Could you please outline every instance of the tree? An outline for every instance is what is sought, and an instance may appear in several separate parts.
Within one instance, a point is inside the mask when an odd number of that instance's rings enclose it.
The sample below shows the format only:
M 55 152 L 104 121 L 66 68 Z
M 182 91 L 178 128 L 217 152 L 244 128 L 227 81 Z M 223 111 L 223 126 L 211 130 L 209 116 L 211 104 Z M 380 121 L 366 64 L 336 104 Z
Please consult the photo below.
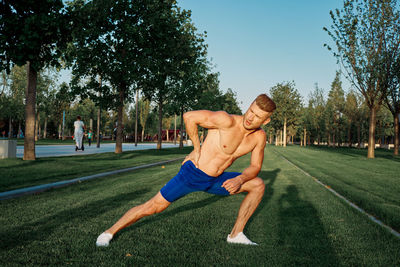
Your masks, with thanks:
M 385 100 L 385 104 L 392 114 L 393 118 L 394 128 L 394 155 L 399 155 L 399 128 L 400 106 L 400 11 L 397 9 L 393 15 L 393 23 L 390 28 L 391 41 L 385 48 L 387 49 L 384 54 L 388 55 L 389 59 L 387 62 L 387 74 L 386 78 L 388 78 L 382 82 L 388 87 L 389 91 L 387 96 Z
M 112 108 L 117 110 L 117 129 L 115 153 L 122 153 L 122 147 L 123 111 L 125 102 L 131 98 L 135 89 L 134 85 L 140 76 L 139 71 L 143 46 L 143 39 L 141 35 L 145 32 L 141 25 L 149 11 L 146 5 L 148 1 L 111 1 L 96 0 L 85 3 L 78 1 L 74 2 L 71 7 L 75 29 L 74 34 L 74 45 L 70 51 L 70 56 L 69 60 L 72 64 L 72 72 L 74 76 L 73 83 L 74 92 L 81 94 L 81 99 L 90 98 L 99 106 L 103 108 Z M 101 81 L 97 78 L 101 76 Z
M 157 2 L 158 8 L 152 16 L 151 24 L 147 24 L 147 41 L 151 49 L 146 49 L 147 60 L 146 69 L 146 73 L 141 82 L 141 87 L 146 98 L 151 99 L 157 104 L 159 125 L 157 149 L 161 149 L 162 137 L 162 122 L 164 106 L 171 98 L 171 93 L 176 92 L 175 88 L 182 88 L 176 84 L 181 82 L 184 75 L 190 65 L 201 53 L 203 39 L 195 34 L 195 30 L 190 18 L 190 12 L 178 8 L 173 0 L 167 1 Z
M 206 52 L 207 46 L 204 42 L 205 33 L 203 34 L 197 34 L 196 29 L 192 23 L 186 23 L 183 28 L 185 32 L 189 37 L 187 39 L 192 41 L 187 48 L 190 48 L 191 52 L 186 54 L 186 59 L 183 60 L 183 63 L 180 67 L 179 75 L 171 89 L 172 89 L 169 96 L 170 101 L 167 104 L 165 108 L 170 115 L 180 114 L 180 129 L 181 137 L 183 137 L 183 115 L 186 111 L 195 107 L 198 100 L 201 98 L 203 89 L 202 87 L 204 79 L 206 77 L 210 67 L 206 57 L 207 51 Z M 183 138 L 180 138 L 180 143 L 179 147 L 183 149 Z
M 18 132 L 21 128 L 21 122 L 23 122 L 24 116 L 23 112 L 26 83 L 26 68 L 17 66 L 14 66 L 11 71 L 10 76 L 10 80 L 8 100 L 8 104 L 6 109 L 3 114 L 7 114 L 9 118 L 9 136 L 12 136 L 13 129 L 12 124 L 12 120 L 17 121 L 18 123 Z
M 309 98 L 309 112 L 311 112 L 310 121 L 310 126 L 314 129 L 316 133 L 316 137 L 318 145 L 320 144 L 323 133 L 325 129 L 324 115 L 325 107 L 326 103 L 325 102 L 323 89 L 318 87 L 318 84 L 315 84 L 315 86 L 314 91 L 310 93 Z
M 241 115 L 242 113 L 242 112 L 238 104 L 236 93 L 230 88 L 229 87 L 226 93 L 222 95 L 223 100 L 222 109 L 223 110 L 230 114 L 234 114 Z
M 64 112 L 69 110 L 70 104 L 72 100 L 71 98 L 70 89 L 68 85 L 64 82 L 63 82 L 55 93 L 51 95 L 51 100 L 53 107 L 53 121 L 54 119 L 56 125 L 58 125 L 58 138 L 64 140 L 64 132 L 62 131 L 63 119 L 63 114 Z
M 340 137 L 340 131 L 342 127 L 341 120 L 344 107 L 344 92 L 342 88 L 342 83 L 340 80 L 340 73 L 336 71 L 336 74 L 331 86 L 331 89 L 328 94 L 328 98 L 327 103 L 329 107 L 329 113 L 325 113 L 327 114 L 330 125 L 330 134 L 332 137 L 332 141 L 334 148 L 336 145 L 336 141 L 340 145 L 341 140 L 336 137 Z
M 348 146 L 351 147 L 352 145 L 352 133 L 351 128 L 352 130 L 352 124 L 355 123 L 359 125 L 357 122 L 360 116 L 360 110 L 359 112 L 360 104 L 359 105 L 358 100 L 357 96 L 354 91 L 349 91 L 346 96 L 343 112 L 347 118 L 347 138 Z M 358 143 L 360 143 L 360 140 L 358 140 Z
M 300 113 L 301 103 L 301 97 L 295 86 L 294 82 L 286 82 L 282 83 L 279 83 L 271 88 L 270 92 L 272 99 L 276 104 L 278 108 L 277 108 L 272 119 L 277 128 L 283 130 L 283 146 L 286 146 L 287 140 L 286 136 L 287 134 L 287 126 L 292 125 L 298 123 Z
M 59 59 L 62 54 L 70 36 L 68 31 L 69 27 L 68 18 L 62 0 L 51 1 L 43 0 L 29 0 L 23 1 L 3 0 L 0 4 L 0 8 L 2 11 L 0 18 L 0 43 L 0 70 L 6 69 L 8 70 L 14 65 L 22 66 L 27 65 L 27 83 L 25 107 L 25 125 L 24 160 L 35 160 L 35 142 L 34 138 L 35 126 L 35 113 L 37 73 L 46 66 L 59 66 Z
M 347 77 L 355 88 L 361 92 L 370 111 L 369 119 L 368 158 L 374 158 L 376 117 L 376 114 L 386 97 L 388 89 L 386 84 L 388 67 L 392 65 L 393 59 L 388 52 L 387 46 L 399 40 L 393 40 L 393 28 L 396 23 L 393 22 L 395 16 L 393 16 L 397 1 L 395 0 L 345 0 L 344 5 L 342 10 L 336 9 L 336 12 L 331 11 L 332 24 L 330 30 L 324 28 L 328 33 L 335 43 L 337 49 L 333 54 L 343 66 L 347 74 Z M 330 51 L 331 48 L 325 44 Z
M 140 111 L 139 113 L 140 123 L 142 127 L 141 141 L 143 142 L 144 140 L 144 136 L 146 123 L 149 116 L 150 110 L 150 101 L 142 98 L 139 102 L 139 107 Z

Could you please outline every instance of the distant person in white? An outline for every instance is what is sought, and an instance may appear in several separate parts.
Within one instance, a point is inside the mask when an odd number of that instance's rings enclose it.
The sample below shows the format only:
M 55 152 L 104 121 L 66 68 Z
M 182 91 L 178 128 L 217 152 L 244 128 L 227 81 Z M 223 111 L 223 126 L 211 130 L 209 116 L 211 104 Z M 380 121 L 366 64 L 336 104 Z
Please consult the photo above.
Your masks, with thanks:
M 80 149 L 83 151 L 84 149 L 83 142 L 83 138 L 85 126 L 80 116 L 77 116 L 77 120 L 74 123 L 74 133 L 76 145 L 75 151 L 76 149 L 76 151 Z

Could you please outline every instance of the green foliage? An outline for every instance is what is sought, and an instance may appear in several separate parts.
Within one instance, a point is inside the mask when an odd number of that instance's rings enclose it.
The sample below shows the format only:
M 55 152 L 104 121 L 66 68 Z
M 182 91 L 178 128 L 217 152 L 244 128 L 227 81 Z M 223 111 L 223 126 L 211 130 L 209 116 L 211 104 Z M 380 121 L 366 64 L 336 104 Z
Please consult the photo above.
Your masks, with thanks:
M 238 104 L 238 102 L 236 98 L 236 93 L 230 88 L 229 87 L 226 93 L 222 95 L 222 110 L 223 110 L 230 114 L 235 114 L 240 115 L 243 113 L 242 112 Z
M 310 93 L 309 98 L 309 102 L 307 110 L 305 110 L 305 121 L 308 121 L 308 127 L 307 127 L 311 134 L 313 138 L 311 139 L 316 139 L 318 143 L 320 142 L 325 133 L 325 117 L 324 119 L 325 114 L 326 102 L 324 98 L 324 93 L 323 89 L 318 87 L 318 84 L 315 84 L 315 88 L 314 91 Z
M 9 70 L 12 65 L 24 66 L 28 60 L 34 68 L 37 72 L 47 66 L 59 66 L 59 60 L 70 36 L 68 18 L 62 0 L 53 1 L 41 0 L 14 1 L 10 0 L 1 1 L 0 8 L 2 11 L 2 16 L 0 16 L 0 46 L 0 70 L 4 69 Z
M 301 105 L 302 107 L 301 97 L 298 91 L 295 87 L 294 82 L 282 82 L 284 83 L 279 83 L 270 89 L 270 94 L 272 99 L 276 104 L 277 108 L 274 113 L 272 117 L 271 124 L 275 129 L 283 129 L 284 121 L 286 120 L 287 125 L 297 125 L 299 124 Z

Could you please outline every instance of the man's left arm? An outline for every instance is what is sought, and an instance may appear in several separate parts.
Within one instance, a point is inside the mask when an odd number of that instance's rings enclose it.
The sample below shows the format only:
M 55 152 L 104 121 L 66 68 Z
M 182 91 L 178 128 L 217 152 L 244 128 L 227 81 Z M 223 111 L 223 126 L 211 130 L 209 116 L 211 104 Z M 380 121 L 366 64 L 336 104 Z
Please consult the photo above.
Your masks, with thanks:
M 264 150 L 266 143 L 266 136 L 264 132 L 262 132 L 261 136 L 252 152 L 251 157 L 251 161 L 250 166 L 245 169 L 242 174 L 234 178 L 228 180 L 224 182 L 222 186 L 228 191 L 232 194 L 236 193 L 244 183 L 258 176 L 259 171 L 260 172 L 264 157 Z

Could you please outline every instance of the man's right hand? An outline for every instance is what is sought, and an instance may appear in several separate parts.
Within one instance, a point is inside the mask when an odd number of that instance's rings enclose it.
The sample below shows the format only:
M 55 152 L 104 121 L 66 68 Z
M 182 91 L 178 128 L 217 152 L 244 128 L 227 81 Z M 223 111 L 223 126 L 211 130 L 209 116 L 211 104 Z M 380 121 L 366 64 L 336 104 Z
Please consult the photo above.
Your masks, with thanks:
M 196 168 L 199 168 L 199 164 L 198 164 L 201 153 L 200 150 L 194 150 L 188 155 L 187 155 L 182 164 L 182 165 L 186 162 L 190 160 L 193 162 Z

